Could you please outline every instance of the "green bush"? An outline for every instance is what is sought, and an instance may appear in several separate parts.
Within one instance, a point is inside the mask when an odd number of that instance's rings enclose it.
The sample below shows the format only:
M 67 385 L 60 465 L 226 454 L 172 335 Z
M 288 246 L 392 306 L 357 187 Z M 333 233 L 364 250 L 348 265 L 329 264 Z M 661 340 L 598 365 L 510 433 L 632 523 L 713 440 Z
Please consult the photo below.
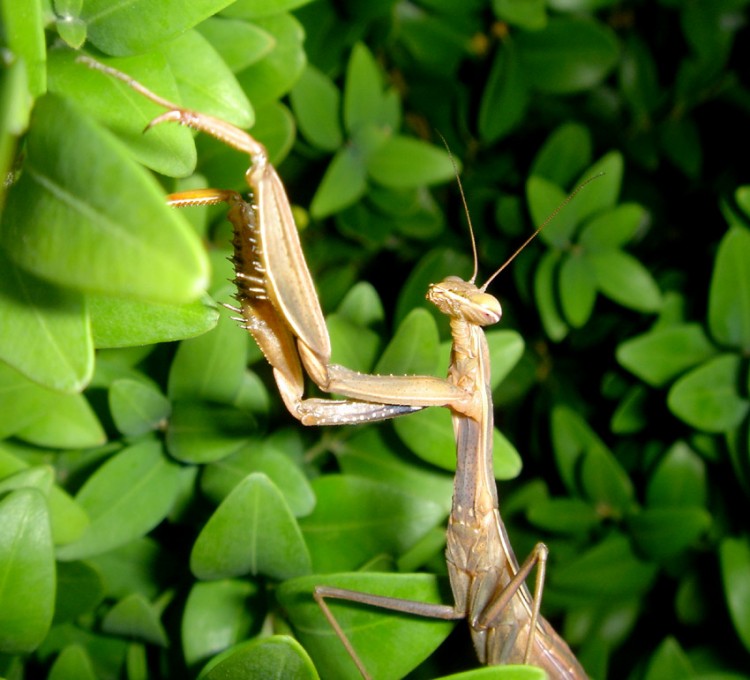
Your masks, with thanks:
M 160 95 L 249 129 L 266 146 L 286 185 L 332 337 L 335 361 L 361 371 L 444 375 L 449 361 L 448 323 L 424 302 L 426 286 L 449 274 L 471 276 L 470 239 L 454 173 L 458 167 L 479 250 L 480 281 L 501 265 L 583 180 L 604 172 L 574 197 L 491 286 L 505 307 L 501 327 L 489 330 L 496 412 L 495 461 L 502 513 L 519 558 L 542 539 L 551 548 L 543 609 L 594 678 L 742 678 L 750 654 L 750 371 L 750 194 L 745 157 L 750 101 L 742 47 L 747 41 L 746 0 L 466 0 L 263 0 L 205 0 L 115 3 L 111 0 L 3 0 L 0 159 L 5 189 L 0 239 L 0 672 L 4 678 L 358 678 L 356 670 L 310 596 L 316 583 L 450 603 L 443 552 L 455 454 L 448 412 L 428 410 L 387 424 L 305 430 L 285 411 L 260 350 L 217 303 L 232 301 L 230 233 L 223 208 L 168 209 L 164 194 L 208 185 L 245 191 L 246 156 L 170 123 L 142 132 L 161 109 L 124 85 L 76 61 L 81 52 L 118 67 Z M 465 627 L 342 604 L 331 604 L 375 678 L 434 678 L 478 667 Z M 538 678 L 534 669 L 499 668 L 460 677 Z

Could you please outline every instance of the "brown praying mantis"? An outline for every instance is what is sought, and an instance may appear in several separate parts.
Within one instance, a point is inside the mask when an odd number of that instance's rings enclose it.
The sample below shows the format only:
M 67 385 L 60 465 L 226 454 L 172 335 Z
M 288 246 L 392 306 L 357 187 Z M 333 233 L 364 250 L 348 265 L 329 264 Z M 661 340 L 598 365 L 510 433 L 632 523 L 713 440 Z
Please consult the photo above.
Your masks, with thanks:
M 204 189 L 169 195 L 168 203 L 176 207 L 228 203 L 228 218 L 234 228 L 234 260 L 239 306 L 233 308 L 243 326 L 250 332 L 270 364 L 281 396 L 290 413 L 306 425 L 337 425 L 385 420 L 437 405 L 451 410 L 457 449 L 457 464 L 452 505 L 447 532 L 446 560 L 455 603 L 451 605 L 417 602 L 319 585 L 313 595 L 365 679 L 370 676 L 325 600 L 346 600 L 414 615 L 448 620 L 467 619 L 480 663 L 488 664 L 524 663 L 539 666 L 553 679 L 582 680 L 587 675 L 567 645 L 540 613 L 548 549 L 540 542 L 519 567 L 498 509 L 498 498 L 492 467 L 493 406 L 490 385 L 489 353 L 483 327 L 497 323 L 502 316 L 500 302 L 486 291 L 488 285 L 541 229 L 543 225 L 481 286 L 475 285 L 478 263 L 473 234 L 474 272 L 468 282 L 452 275 L 429 287 L 427 298 L 449 317 L 453 341 L 450 367 L 446 379 L 429 376 L 388 376 L 361 374 L 331 363 L 331 345 L 320 304 L 303 253 L 285 189 L 274 167 L 269 162 L 265 148 L 246 132 L 222 120 L 190 110 L 163 99 L 126 74 L 82 56 L 88 66 L 114 76 L 167 111 L 150 122 L 148 128 L 170 120 L 213 136 L 251 158 L 246 177 L 253 198 L 249 203 L 233 190 Z M 304 372 L 325 392 L 339 394 L 346 399 L 304 398 Z M 525 582 L 536 565 L 537 571 L 533 598 Z

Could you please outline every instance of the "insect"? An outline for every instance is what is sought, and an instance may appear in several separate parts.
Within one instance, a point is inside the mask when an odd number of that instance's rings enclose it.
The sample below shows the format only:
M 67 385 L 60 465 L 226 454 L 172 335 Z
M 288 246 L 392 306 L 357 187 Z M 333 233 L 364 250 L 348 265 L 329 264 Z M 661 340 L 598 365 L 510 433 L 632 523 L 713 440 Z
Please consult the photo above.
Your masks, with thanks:
M 166 110 L 147 127 L 171 121 L 202 131 L 249 155 L 251 164 L 245 175 L 254 200 L 250 204 L 234 191 L 203 189 L 168 196 L 169 205 L 177 206 L 228 203 L 228 217 L 234 228 L 234 259 L 239 307 L 233 308 L 244 327 L 251 333 L 271 365 L 282 398 L 289 411 L 305 425 L 335 425 L 376 421 L 403 415 L 432 406 L 448 407 L 452 413 L 457 452 L 457 464 L 452 505 L 447 532 L 446 558 L 454 600 L 454 605 L 427 604 L 323 586 L 316 587 L 314 597 L 364 677 L 369 674 L 328 606 L 326 599 L 347 600 L 421 616 L 450 620 L 467 618 L 479 661 L 486 664 L 529 663 L 545 669 L 551 678 L 578 680 L 588 677 L 568 646 L 539 613 L 548 551 L 540 542 L 522 564 L 518 564 L 499 513 L 497 492 L 492 467 L 493 409 L 490 386 L 489 353 L 483 328 L 498 322 L 502 314 L 500 302 L 485 289 L 510 260 L 480 287 L 476 286 L 477 258 L 473 235 L 474 273 L 468 282 L 452 275 L 429 287 L 427 298 L 450 317 L 453 345 L 447 380 L 429 376 L 385 376 L 361 374 L 331 363 L 330 338 L 300 243 L 286 192 L 274 167 L 269 163 L 265 148 L 247 133 L 222 120 L 181 107 L 161 98 L 124 73 L 82 56 L 84 63 L 119 79 Z M 304 398 L 304 372 L 324 391 L 343 395 L 345 399 Z M 537 572 L 533 596 L 524 582 L 536 565 Z

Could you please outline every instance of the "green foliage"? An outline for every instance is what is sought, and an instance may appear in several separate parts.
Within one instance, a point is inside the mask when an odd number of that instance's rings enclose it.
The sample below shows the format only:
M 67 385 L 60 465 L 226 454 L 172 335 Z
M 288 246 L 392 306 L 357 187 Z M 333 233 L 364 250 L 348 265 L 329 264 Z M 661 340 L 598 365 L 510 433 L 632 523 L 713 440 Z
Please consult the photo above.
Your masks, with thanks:
M 355 678 L 359 675 L 311 595 L 316 584 L 449 604 L 443 549 L 456 455 L 449 413 L 438 409 L 367 427 L 303 428 L 287 414 L 259 348 L 218 306 L 232 298 L 229 233 L 223 209 L 167 208 L 165 193 L 210 186 L 245 191 L 248 158 L 205 136 L 168 123 L 142 131 L 163 110 L 130 88 L 76 61 L 84 53 L 124 71 L 158 94 L 247 129 L 266 146 L 287 188 L 329 326 L 335 361 L 364 372 L 445 374 L 450 359 L 447 322 L 423 302 L 427 285 L 449 275 L 471 276 L 470 242 L 453 172 L 459 168 L 479 251 L 480 281 L 502 264 L 538 225 L 555 216 L 491 289 L 503 303 L 502 327 L 488 330 L 495 403 L 495 475 L 501 482 L 500 509 L 519 558 L 541 540 L 551 548 L 542 608 L 594 678 L 745 678 L 750 652 L 750 370 L 750 194 L 744 150 L 750 98 L 742 70 L 748 0 L 467 0 L 378 1 L 212 0 L 113 3 L 108 0 L 0 1 L 3 59 L 0 77 L 0 408 L 0 676 L 7 678 Z M 532 666 L 479 669 L 466 635 L 449 635 L 454 625 L 331 600 L 332 609 L 374 678 L 541 678 Z M 564 207 L 566 195 L 594 176 Z

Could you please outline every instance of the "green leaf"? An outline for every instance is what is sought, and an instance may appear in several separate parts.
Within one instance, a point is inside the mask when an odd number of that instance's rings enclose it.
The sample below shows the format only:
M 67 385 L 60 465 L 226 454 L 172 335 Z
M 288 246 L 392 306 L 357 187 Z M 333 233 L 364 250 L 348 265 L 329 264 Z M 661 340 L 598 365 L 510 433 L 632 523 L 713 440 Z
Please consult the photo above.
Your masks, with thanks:
M 209 402 L 195 401 L 173 401 L 172 406 L 172 414 L 168 423 L 166 445 L 171 456 L 182 462 L 202 464 L 220 460 L 237 451 L 246 443 L 254 428 L 254 420 L 252 414 L 246 410 Z
M 255 120 L 254 112 L 250 103 L 231 71 L 208 40 L 197 31 L 190 30 L 168 43 L 162 48 L 168 63 L 177 82 L 181 97 L 193 109 L 216 117 L 241 128 L 251 128 Z
M 163 520 L 174 503 L 178 489 L 180 468 L 165 458 L 158 442 L 143 442 L 122 450 L 97 469 L 77 494 L 76 500 L 90 516 L 91 522 L 79 540 L 59 548 L 57 554 L 59 560 L 74 560 L 104 553 L 143 536 Z
M 220 17 L 212 17 L 200 23 L 196 28 L 212 45 L 232 72 L 238 73 L 264 57 L 274 49 L 274 40 L 270 34 L 258 27 L 246 21 L 235 19 L 223 15 Z
M 438 330 L 433 318 L 424 308 L 414 308 L 399 325 L 397 330 L 392 339 L 382 354 L 375 368 L 375 372 L 379 374 L 400 375 L 431 375 L 435 369 L 439 341 Z
M 531 85 L 541 91 L 560 94 L 576 92 L 591 88 L 602 81 L 616 65 L 619 55 L 619 46 L 614 33 L 603 24 L 588 20 L 564 17 L 550 19 L 545 29 L 538 31 L 519 32 L 517 39 L 520 59 Z
M 549 677 L 543 669 L 530 665 L 508 665 L 506 666 L 493 666 L 440 677 L 438 680 L 545 680 Z
M 644 676 L 644 680 L 681 680 L 685 678 L 696 677 L 690 660 L 674 638 L 668 637 L 653 654 L 650 660 L 647 672 Z
M 319 676 L 305 649 L 294 639 L 288 636 L 274 635 L 242 644 L 213 659 L 199 675 L 199 680 L 220 680 L 260 678 L 288 678 L 296 680 L 319 680 Z
M 315 499 L 309 481 L 298 465 L 293 462 L 289 456 L 276 449 L 270 442 L 252 441 L 233 454 L 219 461 L 207 464 L 201 475 L 201 490 L 210 499 L 218 504 L 244 479 L 252 472 L 261 472 L 266 475 L 282 493 L 293 514 L 297 517 L 309 514 L 315 505 Z
M 304 30 L 295 17 L 284 12 L 255 20 L 256 26 L 269 34 L 274 41 L 274 49 L 259 61 L 254 63 L 236 76 L 245 93 L 258 112 L 263 107 L 277 100 L 292 89 L 305 67 L 306 57 L 303 47 Z M 222 0 L 225 5 L 230 3 Z
M 102 51 L 109 54 L 118 55 L 136 54 L 158 48 L 162 44 L 182 34 L 189 29 L 230 4 L 232 0 L 196 0 L 186 7 L 178 0 L 165 0 L 159 3 L 152 3 L 147 0 L 137 0 L 119 5 L 111 6 L 110 0 L 86 0 L 80 17 L 87 22 L 89 40 Z
M 144 596 L 138 593 L 134 593 L 116 603 L 103 618 L 101 625 L 104 632 L 129 638 L 164 647 L 168 644 L 167 634 L 159 619 L 159 612 Z
M 6 364 L 0 362 L 0 436 L 5 437 L 23 429 L 48 412 L 50 405 L 60 395 L 33 382 Z
M 203 399 L 230 405 L 235 402 L 240 388 L 247 361 L 247 339 L 227 313 L 222 313 L 218 324 L 213 330 L 198 337 L 186 340 L 181 343 L 173 360 L 169 375 L 168 394 L 171 400 Z
M 0 253 L 0 325 L 3 329 L 0 339 L 0 358 L 33 380 L 50 388 L 71 393 L 79 391 L 87 384 L 92 375 L 94 357 L 89 325 L 83 298 L 80 294 L 54 286 L 18 268 Z
M 351 658 L 339 641 L 312 596 L 313 587 L 321 585 L 402 598 L 418 602 L 441 603 L 441 593 L 435 577 L 425 574 L 350 573 L 342 574 L 316 575 L 284 582 L 277 591 L 278 600 L 288 613 L 298 636 L 313 659 L 323 678 L 355 678 L 360 676 Z M 328 599 L 327 603 L 368 671 L 374 677 L 402 677 L 430 655 L 451 631 L 454 623 L 416 616 L 408 616 L 373 607 L 359 606 L 339 600 Z
M 85 648 L 77 644 L 73 644 L 64 648 L 51 667 L 47 680 L 97 680 L 97 676 L 90 657 Z
M 607 598 L 607 602 L 622 601 L 640 597 L 650 589 L 658 572 L 657 564 L 640 560 L 633 552 L 628 539 L 624 535 L 612 534 L 590 549 L 560 565 L 548 575 L 550 587 L 554 588 L 555 594 L 566 601 L 574 602 L 594 598 Z
M 569 330 L 567 325 L 558 310 L 555 294 L 556 288 L 556 269 L 560 259 L 560 253 L 553 251 L 549 251 L 543 255 L 536 270 L 534 278 L 534 296 L 537 308 L 546 334 L 553 342 L 558 342 L 565 338 Z
M 594 506 L 587 502 L 572 498 L 552 498 L 537 502 L 528 508 L 527 517 L 532 524 L 541 529 L 557 533 L 576 534 L 583 534 L 592 530 L 601 522 L 601 517 Z
M 699 129 L 695 121 L 688 117 L 681 118 L 670 118 L 664 121 L 659 130 L 659 140 L 667 158 L 690 179 L 697 180 L 700 175 L 703 156 Z
M 558 185 L 541 177 L 529 176 L 526 185 L 526 195 L 530 213 L 535 225 L 542 225 L 558 208 L 566 200 L 566 195 Z M 569 209 L 567 205 L 565 210 L 559 212 L 540 234 L 540 239 L 546 243 L 559 249 L 566 248 L 572 240 L 578 224 L 578 215 L 574 209 Z
M 656 312 L 661 307 L 662 301 L 661 293 L 657 284 L 646 267 L 629 254 L 619 250 L 608 250 L 597 252 L 588 253 L 587 259 L 592 265 L 599 288 L 603 294 L 622 305 L 638 311 L 647 312 Z
M 161 424 L 165 423 L 170 411 L 169 401 L 152 385 L 143 382 L 127 379 L 120 379 L 113 382 L 110 388 L 109 397 L 110 408 L 112 416 L 119 431 L 130 436 L 137 436 L 158 428 Z
M 45 413 L 26 426 L 16 431 L 16 436 L 31 443 L 52 448 L 83 448 L 101 445 L 106 441 L 106 435 L 98 419 L 85 397 L 79 394 L 71 395 L 50 392 L 49 406 Z
M 593 310 L 597 292 L 594 269 L 585 254 L 574 250 L 569 256 L 564 257 L 560 270 L 560 281 L 559 290 L 561 306 L 566 319 L 573 328 L 580 328 L 588 321 Z
M 735 227 L 730 229 L 721 241 L 717 255 L 709 295 L 708 321 L 712 336 L 721 344 L 746 352 L 750 350 L 750 274 L 746 263 L 750 261 L 750 233 L 747 229 Z
M 27 143 L 28 153 L 24 173 L 9 195 L 3 221 L 3 245 L 17 263 L 35 274 L 64 285 L 100 293 L 138 297 L 156 302 L 183 303 L 195 299 L 207 285 L 207 259 L 199 241 L 183 221 L 163 204 L 163 196 L 155 181 L 129 159 L 117 142 L 69 103 L 52 95 L 47 95 L 37 102 Z
M 620 465 L 612 453 L 603 447 L 591 446 L 585 451 L 581 464 L 581 484 L 588 499 L 594 504 L 601 515 L 619 517 L 629 509 L 634 502 L 634 491 L 632 483 L 626 472 Z
M 594 250 L 608 250 L 622 247 L 633 238 L 636 232 L 646 221 L 646 210 L 641 206 L 634 203 L 623 203 L 606 212 L 601 213 L 589 221 L 580 233 L 580 245 L 587 249 Z
M 529 96 L 525 80 L 513 42 L 508 41 L 497 52 L 481 99 L 478 122 L 480 136 L 487 143 L 496 142 L 517 127 L 522 120 L 529 103 Z
M 529 175 L 543 178 L 560 187 L 570 186 L 574 179 L 591 164 L 592 146 L 591 134 L 587 128 L 577 123 L 567 122 L 561 125 L 550 134 L 534 159 Z
M 515 331 L 509 330 L 487 330 L 485 334 L 490 355 L 491 377 L 490 386 L 493 391 L 497 388 L 518 363 L 523 355 L 525 347 L 523 337 Z
M 684 442 L 677 442 L 667 451 L 650 478 L 646 491 L 646 500 L 649 507 L 702 507 L 706 504 L 707 496 L 707 483 L 706 466 L 702 458 L 698 455 Z
M 180 125 L 158 125 L 144 134 L 144 128 L 158 115 L 164 112 L 164 108 L 154 103 L 119 80 L 79 62 L 70 50 L 50 52 L 49 63 L 50 91 L 74 101 L 79 107 L 123 142 L 136 160 L 151 169 L 166 175 L 176 177 L 186 176 L 194 170 L 196 163 L 195 146 L 191 132 Z M 116 68 L 134 78 L 152 91 L 171 101 L 179 100 L 180 95 L 172 72 L 162 52 L 151 52 L 145 55 L 120 59 L 98 60 L 104 65 Z
M 543 29 L 547 22 L 546 6 L 545 0 L 493 0 L 493 9 L 498 18 L 509 23 L 532 31 Z
M 238 580 L 221 580 L 208 582 L 197 582 L 192 586 L 184 608 L 181 631 L 182 648 L 188 666 L 203 662 L 215 654 L 247 638 L 258 612 L 256 608 L 248 605 L 257 605 L 252 598 L 258 594 L 258 587 L 250 582 Z
M 442 183 L 454 178 L 456 171 L 460 172 L 460 166 L 457 160 L 455 169 L 450 157 L 446 151 L 430 144 L 414 138 L 397 135 L 385 140 L 367 159 L 367 170 L 370 178 L 386 187 L 407 188 Z
M 443 520 L 444 512 L 440 506 L 412 495 L 408 495 L 385 485 L 358 478 L 334 475 L 328 475 L 313 480 L 313 490 L 318 500 L 312 514 L 299 521 L 309 549 L 315 571 L 319 573 L 340 571 L 359 567 L 376 555 L 383 553 L 399 555 L 409 548 L 427 532 Z
M 100 603 L 104 595 L 104 584 L 100 573 L 86 562 L 59 562 L 57 566 L 57 583 L 54 620 L 55 625 L 74 620 L 86 613 L 93 612 L 94 608 Z
M 128 347 L 180 340 L 202 334 L 214 328 L 219 320 L 219 310 L 208 296 L 185 305 L 172 305 L 98 295 L 87 295 L 87 301 L 95 347 L 100 348 Z
M 0 652 L 7 654 L 23 654 L 31 652 L 39 646 L 49 631 L 54 609 L 55 581 L 54 556 L 47 507 L 42 493 L 35 489 L 21 489 L 8 495 L 0 501 Z
M 722 580 L 725 596 L 731 619 L 737 633 L 746 649 L 750 652 L 750 544 L 745 536 L 741 538 L 728 537 L 722 540 L 719 547 L 719 552 Z
M 640 550 L 652 559 L 659 561 L 672 557 L 690 547 L 710 529 L 712 521 L 711 515 L 705 509 L 693 507 L 685 507 L 675 508 L 662 507 L 645 509 L 629 516 L 627 520 L 633 539 Z
M 710 432 L 725 432 L 737 426 L 744 418 L 750 409 L 750 404 L 738 391 L 738 385 L 741 381 L 740 372 L 742 365 L 740 357 L 736 355 L 723 354 L 708 361 L 681 378 L 672 386 L 667 401 L 669 408 L 675 415 L 694 427 Z
M 366 189 L 366 169 L 363 158 L 354 145 L 348 145 L 338 151 L 327 168 L 314 196 L 310 206 L 311 215 L 317 219 L 322 219 L 356 203 L 364 194 Z
M 662 387 L 688 369 L 709 359 L 717 352 L 705 335 L 702 327 L 697 324 L 682 324 L 654 330 L 626 341 L 618 346 L 616 354 L 618 362 L 629 371 L 653 387 Z
M 576 183 L 576 187 L 590 179 L 595 178 L 583 189 L 570 206 L 566 206 L 566 210 L 574 209 L 580 222 L 591 216 L 596 216 L 602 211 L 615 209 L 622 185 L 624 166 L 623 155 L 618 151 L 611 151 L 602 157 L 582 173 Z
M 39 0 L 32 0 L 22 3 L 3 3 L 0 7 L 0 17 L 2 17 L 4 40 L 6 48 L 24 65 L 29 94 L 33 97 L 43 94 L 46 89 L 46 52 L 44 28 L 43 3 Z
M 312 65 L 308 64 L 290 93 L 291 104 L 301 132 L 312 145 L 327 151 L 335 151 L 341 146 L 343 137 L 340 119 L 341 96 L 338 89 L 331 79 Z
M 380 72 L 370 51 L 363 43 L 357 43 L 353 47 L 346 71 L 346 82 L 344 88 L 344 126 L 350 135 L 371 124 L 378 124 L 383 101 L 381 78 Z
M 209 519 L 196 540 L 191 554 L 190 565 L 192 572 L 200 579 L 219 579 L 251 573 L 264 575 L 281 580 L 310 573 L 310 557 L 299 528 L 282 494 L 265 474 L 252 473 L 233 489 Z

